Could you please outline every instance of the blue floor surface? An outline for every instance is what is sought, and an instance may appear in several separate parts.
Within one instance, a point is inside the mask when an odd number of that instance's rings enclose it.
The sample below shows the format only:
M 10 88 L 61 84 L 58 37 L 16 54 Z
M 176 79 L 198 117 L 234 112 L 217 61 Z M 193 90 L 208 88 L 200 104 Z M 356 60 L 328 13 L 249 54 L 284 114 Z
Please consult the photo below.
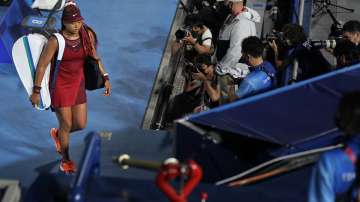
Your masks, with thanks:
M 134 169 L 127 172 L 122 171 L 111 162 L 111 157 L 124 152 L 140 158 L 157 160 L 162 159 L 171 155 L 171 147 L 169 139 L 164 132 L 144 131 L 139 128 L 157 71 L 177 4 L 177 0 L 154 0 L 150 1 L 134 0 L 115 0 L 93 1 L 77 0 L 78 4 L 87 23 L 97 31 L 99 42 L 99 52 L 111 78 L 112 92 L 111 97 L 104 97 L 101 90 L 88 93 L 88 125 L 86 130 L 74 134 L 71 138 L 71 156 L 78 162 L 83 149 L 83 139 L 86 133 L 93 130 L 100 131 L 109 131 L 113 133 L 111 140 L 103 140 L 101 175 L 106 176 L 118 176 L 143 179 L 152 178 L 153 174 Z M 44 112 L 33 109 L 12 65 L 0 64 L 0 143 L 0 178 L 19 179 L 24 187 L 28 187 L 34 180 L 40 171 L 48 171 L 57 172 L 58 162 L 61 158 L 55 153 L 53 144 L 49 136 L 49 128 L 58 126 L 55 116 L 51 111 Z M 0 14 L 4 14 L 5 8 L 0 8 Z

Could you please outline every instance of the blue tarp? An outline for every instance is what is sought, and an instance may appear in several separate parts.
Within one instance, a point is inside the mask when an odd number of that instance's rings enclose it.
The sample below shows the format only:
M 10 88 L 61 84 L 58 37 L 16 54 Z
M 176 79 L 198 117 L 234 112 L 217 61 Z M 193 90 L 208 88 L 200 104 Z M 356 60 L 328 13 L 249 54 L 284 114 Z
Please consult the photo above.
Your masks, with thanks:
M 336 127 L 334 121 L 335 112 L 339 101 L 343 93 L 356 90 L 360 90 L 360 64 L 333 72 L 311 79 L 245 99 L 202 113 L 189 117 L 188 121 L 216 129 L 233 133 L 239 135 L 274 143 L 285 146 L 294 145 L 307 145 L 307 149 L 319 147 L 319 139 L 327 139 L 329 145 L 333 139 L 339 136 L 339 132 Z

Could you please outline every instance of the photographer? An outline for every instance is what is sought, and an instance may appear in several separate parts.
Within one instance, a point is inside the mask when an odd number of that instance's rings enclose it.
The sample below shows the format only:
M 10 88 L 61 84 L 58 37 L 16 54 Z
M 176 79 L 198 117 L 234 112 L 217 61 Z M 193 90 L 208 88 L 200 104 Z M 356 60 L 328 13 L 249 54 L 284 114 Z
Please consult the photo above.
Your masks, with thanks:
M 234 96 L 231 96 L 231 100 L 247 97 L 253 95 L 270 90 L 276 87 L 277 80 L 276 79 L 276 71 L 272 64 L 268 62 L 263 60 L 264 45 L 258 37 L 252 36 L 243 40 L 242 45 L 242 56 L 246 62 L 250 65 L 249 70 L 250 68 L 250 73 L 242 80 L 236 93 Z
M 337 66 L 336 69 L 339 69 L 345 67 L 350 66 L 354 64 L 359 63 L 360 59 L 360 47 L 356 45 L 352 42 L 349 40 L 341 40 L 336 46 L 333 52 L 333 54 L 336 58 L 337 62 Z
M 307 79 L 313 77 L 317 76 L 330 71 L 331 67 L 330 63 L 326 60 L 322 54 L 319 49 L 309 49 L 306 47 L 304 45 L 307 40 L 306 36 L 301 26 L 296 24 L 287 24 L 282 28 L 283 38 L 278 41 L 276 39 L 268 43 L 274 52 L 275 64 L 279 71 L 285 72 L 288 67 L 293 64 L 294 61 L 297 60 L 299 64 L 298 75 L 296 79 L 298 81 Z M 281 44 L 281 46 L 278 45 Z
M 352 20 L 347 22 L 343 25 L 342 33 L 344 38 L 348 39 L 349 40 L 353 43 L 357 45 L 357 47 L 360 43 L 360 22 L 356 20 Z
M 185 45 L 186 46 L 185 53 L 185 58 L 190 61 L 193 62 L 196 56 L 200 54 L 213 54 L 214 50 L 212 43 L 212 35 L 210 30 L 204 25 L 203 21 L 199 15 L 194 14 L 194 15 L 187 16 L 187 23 L 190 29 L 181 29 L 177 30 L 175 34 L 176 36 L 176 40 L 172 47 L 172 53 L 175 55 L 179 48 Z
M 196 15 L 193 22 L 192 23 L 191 28 L 192 26 L 192 31 L 188 36 L 184 37 L 184 41 L 187 43 L 192 45 L 195 51 L 199 54 L 212 54 L 214 50 L 212 48 L 211 50 L 212 44 L 212 34 L 210 30 L 205 26 L 203 20 L 199 17 L 201 16 Z
M 193 73 L 193 79 L 196 81 L 201 81 L 202 85 L 202 89 L 204 93 L 202 103 L 198 107 L 194 109 L 194 112 L 204 111 L 204 109 L 213 108 L 219 105 L 220 94 L 220 90 L 217 83 L 217 76 L 215 71 L 214 66 L 211 62 L 211 57 L 207 55 L 200 55 L 197 59 L 197 64 L 201 64 L 200 68 L 198 72 Z
M 220 91 L 217 85 L 217 77 L 214 70 L 214 66 L 211 62 L 211 57 L 208 55 L 199 55 L 196 60 L 196 65 L 194 66 L 191 74 L 194 80 L 187 85 L 186 86 L 184 92 L 176 96 L 169 102 L 166 113 L 165 118 L 166 123 L 170 123 L 174 120 L 182 117 L 190 113 L 202 111 L 207 108 L 212 108 L 218 106 L 218 102 L 220 95 Z

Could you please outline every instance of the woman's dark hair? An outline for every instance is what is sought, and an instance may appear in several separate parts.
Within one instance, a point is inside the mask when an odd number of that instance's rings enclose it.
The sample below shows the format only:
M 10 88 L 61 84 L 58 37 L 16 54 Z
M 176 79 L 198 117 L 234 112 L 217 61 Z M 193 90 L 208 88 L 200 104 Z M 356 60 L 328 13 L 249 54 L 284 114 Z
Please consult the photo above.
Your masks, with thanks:
M 243 53 L 251 55 L 253 57 L 261 57 L 263 56 L 264 46 L 262 42 L 258 37 L 254 36 L 252 36 L 245 38 L 242 42 L 242 51 Z
M 96 49 L 98 43 L 98 39 L 95 31 L 90 27 L 84 23 L 83 22 L 83 26 L 80 30 L 80 33 L 79 33 L 82 40 L 83 44 L 87 50 L 90 50 L 91 48 L 91 43 L 89 38 L 88 33 L 92 33 L 92 34 L 94 38 L 94 45 Z M 62 21 L 61 30 L 64 30 L 65 28 L 65 26 L 63 22 Z
M 293 45 L 297 45 L 301 44 L 306 41 L 307 38 L 303 28 L 302 26 L 295 24 L 286 24 L 282 29 L 283 35 L 284 33 L 284 38 L 290 40 L 291 44 Z
M 344 95 L 339 104 L 335 119 L 337 127 L 342 131 L 347 138 L 351 137 L 360 133 L 360 92 L 356 91 L 358 92 L 351 92 Z

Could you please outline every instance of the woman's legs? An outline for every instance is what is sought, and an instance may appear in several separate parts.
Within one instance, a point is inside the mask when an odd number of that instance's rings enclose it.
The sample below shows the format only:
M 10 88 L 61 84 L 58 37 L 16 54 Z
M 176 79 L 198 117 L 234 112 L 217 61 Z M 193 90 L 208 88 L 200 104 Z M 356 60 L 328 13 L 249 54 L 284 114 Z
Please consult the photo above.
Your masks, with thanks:
M 84 129 L 86 127 L 87 119 L 87 104 L 85 103 L 77 105 L 76 105 L 71 108 L 72 114 L 72 125 L 71 132 L 73 132 Z
M 64 161 L 68 161 L 70 160 L 69 151 L 69 137 L 70 133 L 79 130 L 83 129 L 86 125 L 87 119 L 87 105 L 88 104 L 85 103 L 77 105 L 70 107 L 65 107 L 56 109 L 56 113 L 59 124 L 58 138 L 60 139 L 61 148 L 61 152 Z
M 62 156 L 64 161 L 68 161 L 70 160 L 69 153 L 69 136 L 72 126 L 72 118 L 71 107 L 64 107 L 62 108 L 57 108 L 56 111 L 57 118 L 59 122 L 58 138 L 60 139 L 61 151 Z

